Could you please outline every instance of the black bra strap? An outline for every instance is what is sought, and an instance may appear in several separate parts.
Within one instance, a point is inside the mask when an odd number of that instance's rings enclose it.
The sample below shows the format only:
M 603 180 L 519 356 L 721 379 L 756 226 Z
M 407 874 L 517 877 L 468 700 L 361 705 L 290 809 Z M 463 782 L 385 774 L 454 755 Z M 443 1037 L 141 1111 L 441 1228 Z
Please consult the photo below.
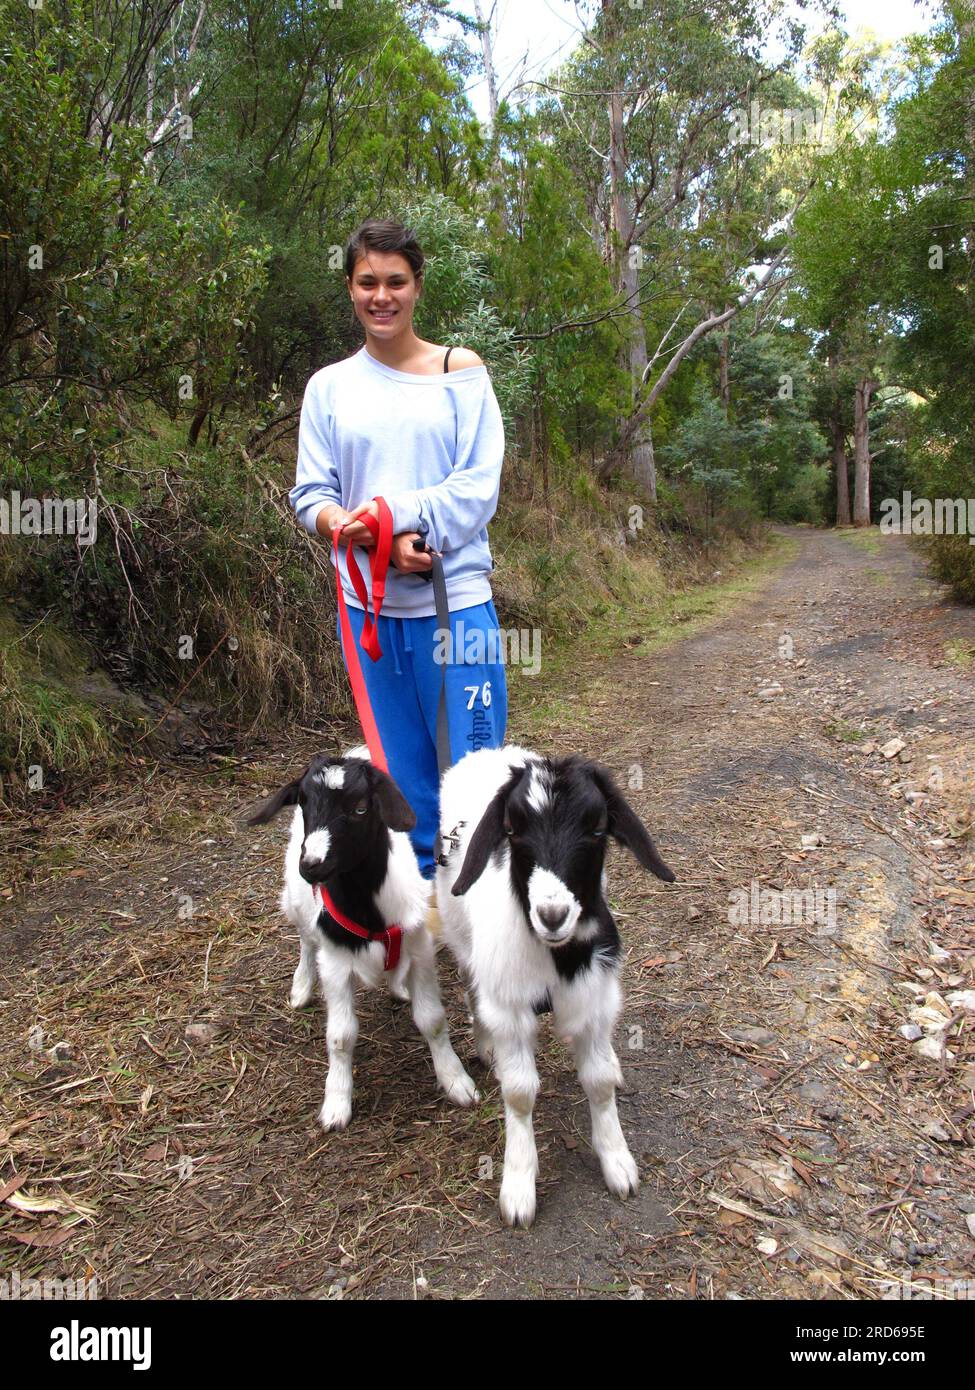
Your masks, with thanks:
M 444 372 L 446 373 L 448 370 L 448 362 L 450 354 L 453 350 L 453 347 L 447 349 L 444 360 Z

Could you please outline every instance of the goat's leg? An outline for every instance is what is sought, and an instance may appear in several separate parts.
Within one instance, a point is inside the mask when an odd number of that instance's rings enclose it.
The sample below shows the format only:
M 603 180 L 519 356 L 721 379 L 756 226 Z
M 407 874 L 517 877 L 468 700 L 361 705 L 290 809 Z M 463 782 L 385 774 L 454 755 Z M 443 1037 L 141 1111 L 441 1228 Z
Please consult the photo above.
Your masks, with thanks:
M 503 1220 L 509 1226 L 530 1226 L 535 1219 L 538 1161 L 533 1128 L 533 1109 L 539 1086 L 539 1080 L 535 1062 L 536 1022 L 532 1012 L 520 1012 L 514 1017 L 507 1017 L 502 1027 L 490 1026 L 494 1045 L 495 1069 L 501 1086 L 505 1109 L 505 1151 L 500 1197 L 500 1208 Z M 492 1022 L 494 1011 L 487 1011 Z
M 473 981 L 473 974 L 468 943 L 462 934 L 451 931 L 452 920 L 449 914 L 457 910 L 452 906 L 443 905 L 440 909 L 445 925 L 443 934 L 453 956 L 464 987 L 464 1000 L 472 1030 L 475 1051 L 481 1063 L 488 1069 L 493 1065 L 494 1055 L 491 1035 L 479 1009 Z M 452 898 L 450 904 L 457 903 Z
M 450 1042 L 446 1017 L 438 986 L 434 948 L 431 939 L 423 928 L 410 943 L 411 961 L 408 979 L 409 994 L 414 1022 L 428 1044 L 438 1082 L 453 1104 L 467 1107 L 480 1098 L 474 1082 L 463 1067 Z
M 388 986 L 389 992 L 392 996 L 404 1002 L 410 1002 L 410 991 L 407 983 L 409 970 L 409 964 L 402 961 L 392 973 Z
M 479 1011 L 476 994 L 471 986 L 465 993 L 465 1002 L 468 1006 L 476 1054 L 481 1062 L 486 1067 L 491 1067 L 494 1060 L 494 1046 L 492 1036 Z
M 626 1142 L 619 1121 L 615 1095 L 616 1087 L 622 1084 L 622 1075 L 618 1059 L 611 1043 L 611 1024 L 599 1019 L 595 1025 L 573 1033 L 571 1039 L 579 1078 L 590 1104 L 593 1149 L 598 1156 L 606 1186 L 612 1193 L 623 1198 L 634 1195 L 639 1187 L 638 1169 Z
M 314 948 L 306 940 L 304 935 L 299 931 L 300 951 L 300 959 L 294 974 L 289 999 L 290 1006 L 295 1009 L 304 1008 L 314 1000 L 316 986 L 316 969 Z
M 326 1032 L 329 1064 L 322 1107 L 320 1113 L 320 1123 L 325 1131 L 342 1130 L 347 1127 L 352 1115 L 353 1054 L 358 1035 L 358 1023 L 354 1007 L 354 978 L 351 965 L 336 970 L 334 961 L 326 961 L 319 955 L 319 976 L 326 1005 L 327 1021 Z
M 472 1028 L 473 1040 L 476 1054 L 484 1067 L 489 1068 L 493 1065 L 494 1057 L 493 1040 L 479 1008 L 476 994 L 469 969 L 458 961 L 459 972 L 464 986 L 464 1002 L 468 1012 L 468 1018 Z

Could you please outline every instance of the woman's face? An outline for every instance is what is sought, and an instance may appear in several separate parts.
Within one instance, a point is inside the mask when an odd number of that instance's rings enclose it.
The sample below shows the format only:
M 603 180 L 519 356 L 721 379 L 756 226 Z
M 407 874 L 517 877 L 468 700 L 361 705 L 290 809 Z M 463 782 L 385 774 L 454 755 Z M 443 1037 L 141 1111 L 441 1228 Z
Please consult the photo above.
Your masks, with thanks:
M 419 297 L 421 283 L 416 280 L 407 259 L 399 252 L 368 251 L 358 258 L 351 279 L 348 283 L 355 313 L 367 332 L 384 341 L 410 330 L 414 307 Z

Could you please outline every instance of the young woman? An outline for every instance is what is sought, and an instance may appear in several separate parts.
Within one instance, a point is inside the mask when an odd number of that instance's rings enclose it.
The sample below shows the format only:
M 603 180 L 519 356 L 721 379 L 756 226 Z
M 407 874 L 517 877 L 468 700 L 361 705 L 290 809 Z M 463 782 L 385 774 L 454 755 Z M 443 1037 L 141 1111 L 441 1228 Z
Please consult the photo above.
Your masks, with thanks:
M 300 420 L 296 482 L 289 499 L 304 527 L 330 544 L 333 528 L 341 525 L 343 550 L 360 546 L 359 562 L 375 545 L 361 514 L 379 514 L 374 498 L 383 496 L 392 512 L 394 540 L 378 634 L 382 657 L 375 663 L 360 649 L 360 663 L 390 772 L 417 814 L 411 838 L 424 876 L 432 879 L 439 809 L 439 775 L 436 751 L 437 711 L 445 673 L 452 762 L 470 751 L 503 744 L 508 702 L 499 629 L 490 589 L 491 558 L 486 527 L 496 510 L 504 448 L 503 420 L 486 368 L 477 354 L 464 348 L 446 349 L 418 337 L 413 328 L 413 311 L 422 291 L 424 256 L 411 232 L 395 220 L 369 220 L 353 234 L 344 252 L 347 283 L 354 311 L 365 332 L 365 345 L 356 353 L 313 374 L 306 388 Z M 439 632 L 430 574 L 433 550 L 442 556 L 451 626 L 450 638 Z M 345 563 L 338 568 L 357 643 L 366 617 L 352 586 Z

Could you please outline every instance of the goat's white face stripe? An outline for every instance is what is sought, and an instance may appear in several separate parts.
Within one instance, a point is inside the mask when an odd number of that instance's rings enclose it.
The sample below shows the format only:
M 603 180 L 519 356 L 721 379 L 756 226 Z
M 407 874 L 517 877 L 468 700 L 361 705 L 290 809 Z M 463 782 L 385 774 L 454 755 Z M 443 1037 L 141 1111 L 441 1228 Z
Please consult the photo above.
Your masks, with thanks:
M 317 780 L 321 781 L 324 785 L 332 789 L 341 789 L 344 785 L 345 769 L 340 766 L 328 766 L 317 774 Z
M 528 881 L 529 916 L 533 930 L 547 944 L 562 944 L 573 935 L 581 913 L 581 904 L 560 878 L 550 870 L 537 866 L 532 871 Z M 539 914 L 539 909 L 565 910 L 566 916 L 556 932 L 549 931 Z
M 323 862 L 327 856 L 330 845 L 330 835 L 327 829 L 319 829 L 314 831 L 305 838 L 302 856 L 306 862 Z
M 535 811 L 541 813 L 549 806 L 551 793 L 551 779 L 547 774 L 546 770 L 533 768 L 530 774 L 530 779 L 527 794 L 528 803 Z

